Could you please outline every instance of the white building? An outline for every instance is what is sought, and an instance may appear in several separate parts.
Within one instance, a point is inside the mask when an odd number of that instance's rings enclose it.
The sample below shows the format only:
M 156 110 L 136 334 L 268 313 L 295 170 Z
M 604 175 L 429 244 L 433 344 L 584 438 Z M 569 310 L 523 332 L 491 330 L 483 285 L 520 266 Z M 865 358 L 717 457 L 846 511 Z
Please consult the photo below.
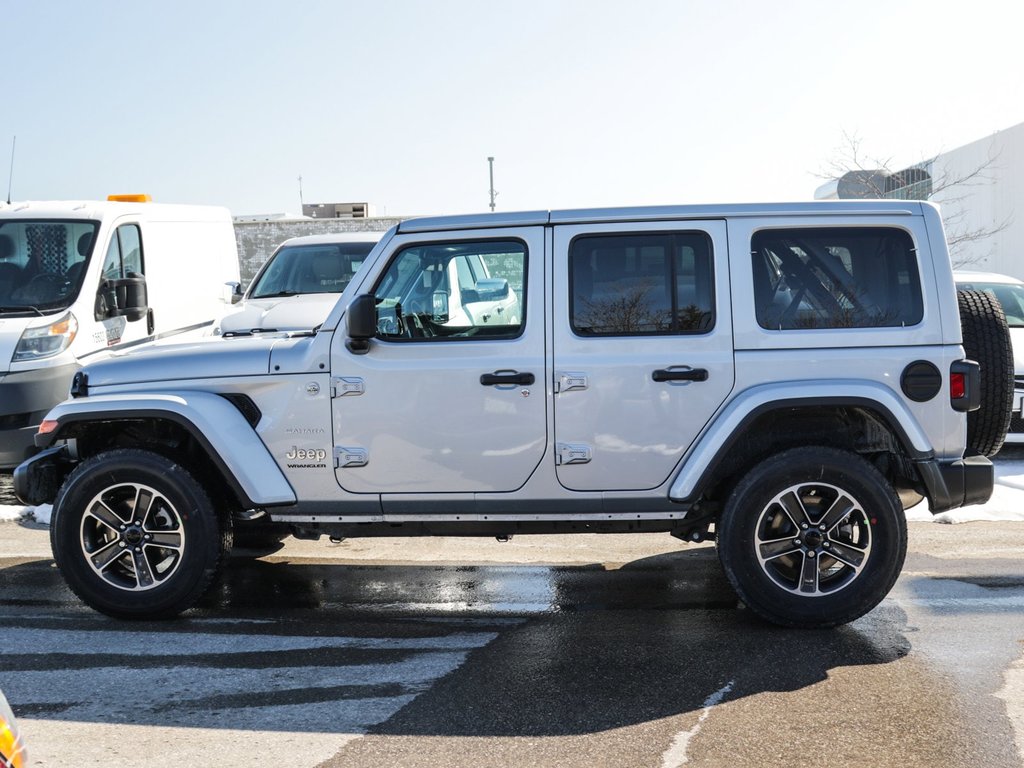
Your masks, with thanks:
M 892 174 L 881 171 L 858 174 L 865 182 L 857 193 L 858 178 L 831 181 L 816 189 L 815 199 L 834 199 L 841 197 L 929 198 L 941 206 L 954 265 L 1002 273 L 1024 279 L 1024 122 L 966 145 L 941 154 L 919 166 Z M 902 185 L 900 177 L 926 171 L 931 180 L 930 184 L 919 182 Z M 944 189 L 940 188 L 957 179 L 967 179 Z M 992 233 L 982 238 L 977 233 Z M 941 189 L 932 195 L 932 187 Z

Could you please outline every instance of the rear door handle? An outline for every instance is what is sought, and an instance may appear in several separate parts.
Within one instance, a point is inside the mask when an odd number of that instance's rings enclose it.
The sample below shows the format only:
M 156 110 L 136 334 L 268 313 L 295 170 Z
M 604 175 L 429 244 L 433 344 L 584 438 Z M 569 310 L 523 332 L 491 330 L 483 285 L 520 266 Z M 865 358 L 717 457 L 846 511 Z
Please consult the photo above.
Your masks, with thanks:
M 487 374 L 482 374 L 480 378 L 480 383 L 485 386 L 506 385 L 532 385 L 536 382 L 534 374 L 527 372 L 517 372 L 513 370 L 503 370 Z
M 688 381 L 707 381 L 709 372 L 705 369 L 678 368 L 680 369 L 663 369 L 653 370 L 652 377 L 655 382 Z

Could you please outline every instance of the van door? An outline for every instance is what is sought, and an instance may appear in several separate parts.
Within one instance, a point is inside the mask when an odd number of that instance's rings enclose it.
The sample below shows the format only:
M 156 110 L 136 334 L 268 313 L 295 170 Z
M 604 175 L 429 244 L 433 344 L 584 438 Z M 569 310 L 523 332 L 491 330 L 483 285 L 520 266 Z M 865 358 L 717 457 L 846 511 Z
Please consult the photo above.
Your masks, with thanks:
M 381 269 L 360 291 L 376 296 L 378 332 L 364 355 L 347 349 L 344 320 L 332 342 L 331 367 L 334 396 L 332 403 L 337 482 L 349 492 L 402 494 L 500 492 L 521 488 L 542 459 L 547 445 L 544 322 L 544 230 L 540 226 L 476 231 L 400 235 L 392 240 L 392 250 Z M 475 275 L 472 265 L 486 264 L 486 274 Z M 491 302 L 486 312 L 479 311 L 483 300 Z M 386 494 L 382 500 L 386 511 L 391 501 Z
M 678 221 L 636 224 L 564 225 L 555 227 L 553 269 L 554 418 L 557 477 L 565 488 L 582 491 L 644 490 L 664 484 L 688 448 L 733 388 L 734 372 L 726 230 L 724 221 Z

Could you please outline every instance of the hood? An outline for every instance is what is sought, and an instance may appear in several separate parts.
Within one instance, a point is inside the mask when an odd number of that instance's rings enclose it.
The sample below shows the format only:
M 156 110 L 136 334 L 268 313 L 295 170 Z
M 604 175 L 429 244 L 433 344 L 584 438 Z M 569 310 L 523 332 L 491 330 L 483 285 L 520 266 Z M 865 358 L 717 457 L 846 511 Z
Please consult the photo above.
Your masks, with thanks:
M 152 382 L 168 383 L 176 380 L 263 375 L 268 374 L 271 351 L 277 339 L 269 338 L 234 339 L 229 342 L 215 337 L 209 337 L 188 343 L 172 344 L 155 344 L 116 354 L 107 359 L 85 366 L 90 389 L 103 386 Z
M 32 319 L 39 318 L 15 317 L 0 317 L 0 375 L 9 371 L 12 357 L 23 332 Z
M 341 295 L 340 293 L 326 293 L 322 294 L 301 294 L 293 296 L 246 300 L 237 311 L 224 315 L 219 324 L 222 333 L 229 332 L 247 331 L 255 328 L 288 331 L 309 330 L 323 323 Z

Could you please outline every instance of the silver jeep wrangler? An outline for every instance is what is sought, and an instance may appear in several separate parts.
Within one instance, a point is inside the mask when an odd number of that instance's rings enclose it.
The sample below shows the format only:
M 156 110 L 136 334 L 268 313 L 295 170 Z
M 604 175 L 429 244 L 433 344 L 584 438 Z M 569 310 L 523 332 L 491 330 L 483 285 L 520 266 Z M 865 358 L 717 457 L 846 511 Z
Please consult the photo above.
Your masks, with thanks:
M 994 485 L 991 457 L 1003 442 L 1012 403 L 1012 362 L 1005 320 L 991 294 L 956 291 L 938 210 L 928 203 L 875 201 L 525 212 L 409 220 L 384 235 L 321 326 L 304 332 L 221 339 L 143 350 L 84 368 L 74 379 L 70 398 L 50 412 L 35 440 L 41 452 L 16 470 L 15 489 L 25 503 L 54 502 L 51 535 L 54 558 L 71 589 L 97 610 L 123 618 L 169 617 L 194 605 L 213 583 L 233 542 L 273 545 L 290 534 L 301 538 L 599 532 L 666 532 L 690 542 L 714 537 L 724 570 L 742 601 L 762 618 L 789 626 L 822 627 L 852 621 L 878 605 L 896 581 L 907 549 L 904 508 L 926 499 L 933 513 L 987 501 Z

